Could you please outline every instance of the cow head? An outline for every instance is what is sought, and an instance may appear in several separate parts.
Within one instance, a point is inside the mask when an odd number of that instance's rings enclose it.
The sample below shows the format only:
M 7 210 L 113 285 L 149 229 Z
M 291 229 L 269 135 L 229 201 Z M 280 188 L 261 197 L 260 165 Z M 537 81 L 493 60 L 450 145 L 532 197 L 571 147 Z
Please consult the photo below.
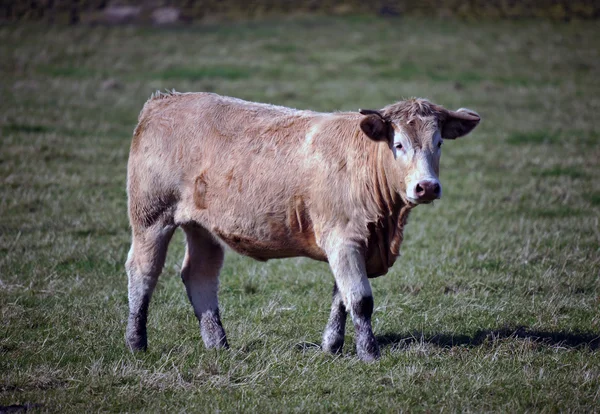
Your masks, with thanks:
M 480 121 L 480 116 L 474 111 L 462 108 L 456 111 L 451 111 L 422 99 L 412 99 L 390 105 L 378 111 L 370 110 L 359 110 L 365 116 L 360 125 L 361 129 L 369 138 L 380 141 L 385 140 L 388 144 L 394 159 L 394 173 L 398 191 L 404 200 L 412 204 L 429 203 L 442 196 L 442 188 L 439 178 L 439 163 L 443 140 L 454 139 L 464 136 L 474 129 Z

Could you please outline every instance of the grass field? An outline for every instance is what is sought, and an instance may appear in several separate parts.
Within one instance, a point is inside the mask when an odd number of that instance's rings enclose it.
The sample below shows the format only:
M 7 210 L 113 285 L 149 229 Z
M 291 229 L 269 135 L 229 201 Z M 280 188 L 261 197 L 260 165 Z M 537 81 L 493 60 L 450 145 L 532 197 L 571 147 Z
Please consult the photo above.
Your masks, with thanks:
M 600 32 L 596 21 L 555 24 L 539 21 L 470 22 L 406 19 L 300 17 L 248 23 L 194 26 L 180 28 L 0 26 L 0 405 L 27 405 L 34 411 L 63 412 L 114 411 L 147 412 L 396 412 L 409 411 L 581 412 L 600 411 L 600 76 Z M 261 263 L 228 252 L 221 279 L 221 312 L 231 346 L 229 351 L 206 351 L 179 275 L 184 246 L 181 232 L 171 244 L 167 263 L 150 307 L 148 353 L 132 354 L 123 345 L 127 310 L 127 283 L 123 265 L 130 245 L 124 179 L 130 139 L 141 106 L 155 89 L 210 91 L 251 100 L 325 111 L 377 108 L 405 97 L 422 96 L 453 109 L 466 105 L 482 114 L 483 122 L 470 137 L 444 144 L 441 171 L 445 197 L 433 206 L 418 207 L 410 217 L 400 258 L 387 276 L 372 281 L 375 297 L 374 329 L 382 346 L 382 360 L 370 365 L 357 360 L 350 324 L 342 357 L 323 355 L 318 346 L 328 314 L 333 279 L 326 265 L 301 258 Z

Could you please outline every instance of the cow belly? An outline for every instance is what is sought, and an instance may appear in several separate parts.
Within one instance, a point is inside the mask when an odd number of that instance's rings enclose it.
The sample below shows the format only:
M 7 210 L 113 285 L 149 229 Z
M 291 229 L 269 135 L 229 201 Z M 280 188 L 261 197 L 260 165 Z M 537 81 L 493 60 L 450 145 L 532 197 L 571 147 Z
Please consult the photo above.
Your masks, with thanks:
M 292 234 L 280 232 L 266 236 L 259 236 L 251 234 L 244 234 L 237 232 L 229 232 L 219 228 L 215 228 L 214 233 L 230 247 L 237 252 L 261 261 L 277 258 L 285 258 L 303 256 L 317 260 L 326 261 L 326 257 L 324 253 L 317 245 L 315 241 L 314 233 L 308 232 Z
M 274 258 L 282 258 L 302 256 L 324 261 L 326 260 L 326 255 L 317 244 L 314 229 L 302 198 L 293 196 L 280 203 L 281 209 L 264 212 L 252 205 L 243 205 L 231 203 L 225 215 L 223 209 L 219 212 L 211 212 L 214 233 L 234 250 L 244 255 L 263 261 Z
M 273 180 L 266 185 L 263 180 L 242 179 L 243 175 L 230 171 L 223 174 L 214 173 L 210 174 L 200 173 L 195 180 L 192 192 L 194 201 L 187 204 L 192 206 L 192 220 L 211 230 L 213 234 L 238 253 L 263 261 L 274 258 L 282 258 L 304 256 L 319 260 L 327 260 L 324 252 L 318 247 L 313 226 L 303 196 L 292 190 L 295 186 L 287 185 L 285 180 Z

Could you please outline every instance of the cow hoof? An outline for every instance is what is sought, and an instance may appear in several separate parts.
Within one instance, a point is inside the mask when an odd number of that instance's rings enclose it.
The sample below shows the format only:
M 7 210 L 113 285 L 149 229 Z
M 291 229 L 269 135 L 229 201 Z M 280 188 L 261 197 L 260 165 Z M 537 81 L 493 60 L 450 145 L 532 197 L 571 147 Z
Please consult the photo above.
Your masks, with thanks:
M 228 349 L 229 347 L 228 342 L 226 338 L 225 332 L 221 328 L 220 332 L 218 331 L 211 331 L 203 330 L 201 335 L 203 339 L 204 344 L 207 349 Z
M 358 356 L 362 361 L 367 362 L 373 362 L 380 359 L 380 350 L 378 345 L 376 341 L 372 339 L 372 341 L 359 342 L 357 345 L 357 352 Z
M 216 349 L 227 349 L 229 346 L 226 338 L 226 334 L 221 322 L 218 309 L 209 311 L 202 314 L 200 324 L 201 335 L 206 348 L 209 349 L 215 348 Z
M 380 359 L 380 353 L 378 349 L 376 352 L 371 353 L 358 350 L 358 356 L 363 362 L 367 362 L 368 363 L 374 362 Z
M 209 342 L 205 341 L 205 347 L 208 349 L 229 349 L 229 346 L 227 341 L 225 337 L 224 337 L 217 341 L 211 341 Z
M 340 354 L 342 353 L 343 345 L 343 340 L 342 340 L 331 343 L 323 343 L 322 346 L 323 351 L 327 353 L 334 354 Z
M 331 335 L 324 336 L 322 346 L 323 351 L 332 354 L 340 354 L 342 351 L 344 343 L 344 335 L 333 335 L 329 334 Z
M 148 339 L 137 336 L 131 337 L 128 336 L 126 339 L 126 344 L 128 348 L 132 351 L 137 352 L 145 352 L 147 349 L 147 340 Z

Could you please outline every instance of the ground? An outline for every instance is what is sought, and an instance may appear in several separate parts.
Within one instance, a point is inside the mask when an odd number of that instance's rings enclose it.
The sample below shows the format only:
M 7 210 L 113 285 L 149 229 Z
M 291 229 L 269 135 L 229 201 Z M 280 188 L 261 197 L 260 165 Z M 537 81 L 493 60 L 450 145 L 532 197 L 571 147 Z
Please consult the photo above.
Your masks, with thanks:
M 0 406 L 32 404 L 33 411 L 227 412 L 472 411 L 520 412 L 595 411 L 600 405 L 600 181 L 598 177 L 600 154 L 600 33 L 596 22 L 549 23 L 542 21 L 465 21 L 363 17 L 300 17 L 244 23 L 209 24 L 175 28 L 0 25 L 0 315 Z M 148 353 L 132 354 L 124 346 L 124 331 L 127 314 L 127 285 L 124 267 L 129 241 L 125 187 L 126 164 L 131 134 L 143 103 L 155 89 L 210 91 L 262 102 L 326 111 L 378 108 L 403 98 L 422 96 L 452 109 L 465 106 L 479 111 L 484 121 L 471 136 L 444 144 L 440 171 L 445 195 L 432 206 L 421 206 L 411 214 L 400 258 L 388 275 L 372 281 L 375 299 L 374 330 L 382 346 L 382 360 L 370 365 L 357 360 L 350 324 L 342 357 L 325 356 L 318 347 L 327 316 L 333 279 L 326 265 L 301 258 L 260 263 L 228 252 L 221 280 L 222 317 L 232 349 L 225 351 L 205 350 L 179 274 L 184 247 L 181 232 L 176 235 L 150 309 Z

